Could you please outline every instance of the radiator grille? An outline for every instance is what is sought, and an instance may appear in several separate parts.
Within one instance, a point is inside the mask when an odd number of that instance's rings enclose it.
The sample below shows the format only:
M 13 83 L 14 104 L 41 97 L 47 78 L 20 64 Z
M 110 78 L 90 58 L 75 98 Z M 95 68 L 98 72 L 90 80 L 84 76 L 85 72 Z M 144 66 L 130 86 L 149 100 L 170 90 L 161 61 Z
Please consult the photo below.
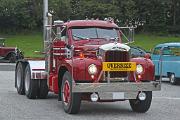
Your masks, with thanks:
M 108 62 L 129 62 L 130 57 L 129 59 L 129 53 L 126 51 L 106 51 L 105 56 L 105 61 Z M 127 77 L 128 73 L 126 72 L 110 72 L 110 78 L 116 78 L 123 77 Z M 106 75 L 107 77 L 107 72 Z

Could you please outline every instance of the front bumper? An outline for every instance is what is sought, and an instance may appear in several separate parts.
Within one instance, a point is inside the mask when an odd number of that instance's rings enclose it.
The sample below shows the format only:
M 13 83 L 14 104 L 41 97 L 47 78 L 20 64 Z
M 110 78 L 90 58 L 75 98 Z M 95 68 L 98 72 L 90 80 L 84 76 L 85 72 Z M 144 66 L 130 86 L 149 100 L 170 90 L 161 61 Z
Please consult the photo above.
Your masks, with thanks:
M 77 93 L 97 93 L 99 97 L 99 100 L 123 100 L 132 99 L 136 99 L 140 91 L 157 91 L 161 90 L 161 84 L 162 83 L 153 81 L 151 82 L 127 82 L 109 83 L 74 83 L 72 87 L 72 92 Z
M 108 83 L 77 83 L 73 84 L 72 88 L 72 92 L 79 93 L 97 92 L 130 92 L 147 91 L 157 91 L 161 90 L 161 84 L 162 83 L 158 82 L 152 81 L 154 82 L 124 82 Z

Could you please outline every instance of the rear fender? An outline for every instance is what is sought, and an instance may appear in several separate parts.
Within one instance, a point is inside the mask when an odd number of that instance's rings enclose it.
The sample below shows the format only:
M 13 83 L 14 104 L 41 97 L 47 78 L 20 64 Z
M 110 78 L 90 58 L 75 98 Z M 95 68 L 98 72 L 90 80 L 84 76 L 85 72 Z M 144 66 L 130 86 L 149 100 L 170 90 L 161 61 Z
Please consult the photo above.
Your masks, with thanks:
M 42 79 L 47 79 L 47 74 L 45 70 L 45 61 L 41 60 L 36 61 L 38 60 L 30 60 L 28 61 L 27 61 L 30 67 L 31 73 L 31 79 L 39 79 L 37 80 Z
M 26 66 L 29 64 L 31 72 L 31 79 L 47 79 L 47 74 L 45 70 L 45 61 L 41 60 L 37 61 L 38 60 L 18 60 L 16 64 L 16 69 L 17 67 L 17 65 L 20 63 L 22 63 L 24 70 L 25 71 Z

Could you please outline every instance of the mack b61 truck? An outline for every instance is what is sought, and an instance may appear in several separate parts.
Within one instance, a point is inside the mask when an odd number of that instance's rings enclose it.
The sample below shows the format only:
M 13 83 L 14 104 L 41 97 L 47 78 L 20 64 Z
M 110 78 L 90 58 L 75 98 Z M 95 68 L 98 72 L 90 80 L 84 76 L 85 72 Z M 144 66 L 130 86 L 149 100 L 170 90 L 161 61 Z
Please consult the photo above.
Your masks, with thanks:
M 120 27 L 111 20 L 74 20 L 63 23 L 65 22 L 59 20 L 52 23 L 52 16 L 49 16 L 49 21 L 46 27 L 46 31 L 44 43 L 44 51 L 45 57 L 40 59 L 27 59 L 19 60 L 16 65 L 15 76 L 15 84 L 18 94 L 23 95 L 25 94 L 29 99 L 42 99 L 47 97 L 49 91 L 58 95 L 58 100 L 62 101 L 62 105 L 65 112 L 71 114 L 75 114 L 79 112 L 82 100 L 94 102 L 109 102 L 129 100 L 130 105 L 133 111 L 143 113 L 147 111 L 150 107 L 152 99 L 152 91 L 157 91 L 161 89 L 161 82 L 156 80 L 154 76 L 154 65 L 150 59 L 142 57 L 135 58 L 131 58 L 131 48 L 126 44 L 122 44 L 122 32 Z

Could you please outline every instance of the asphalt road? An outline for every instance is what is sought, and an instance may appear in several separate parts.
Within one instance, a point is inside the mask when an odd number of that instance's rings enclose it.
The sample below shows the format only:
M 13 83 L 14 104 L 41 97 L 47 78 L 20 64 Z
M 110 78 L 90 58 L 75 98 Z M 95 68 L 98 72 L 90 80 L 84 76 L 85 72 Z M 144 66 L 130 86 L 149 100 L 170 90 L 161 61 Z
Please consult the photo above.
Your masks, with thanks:
M 75 115 L 69 115 L 64 112 L 62 107 L 61 102 L 57 101 L 57 96 L 51 93 L 50 92 L 47 99 L 42 99 L 30 100 L 25 97 L 27 96 L 18 95 L 14 86 L 14 70 L 15 64 L 0 63 L 0 120 L 102 120 L 100 119 L 107 120 L 180 120 L 180 85 L 174 86 L 170 85 L 167 81 L 162 83 L 162 90 L 159 92 L 153 92 L 153 99 L 152 104 L 150 110 L 146 113 L 141 114 L 132 112 L 128 101 L 121 102 L 105 103 L 95 103 L 83 102 L 81 106 L 81 110 L 79 114 Z

